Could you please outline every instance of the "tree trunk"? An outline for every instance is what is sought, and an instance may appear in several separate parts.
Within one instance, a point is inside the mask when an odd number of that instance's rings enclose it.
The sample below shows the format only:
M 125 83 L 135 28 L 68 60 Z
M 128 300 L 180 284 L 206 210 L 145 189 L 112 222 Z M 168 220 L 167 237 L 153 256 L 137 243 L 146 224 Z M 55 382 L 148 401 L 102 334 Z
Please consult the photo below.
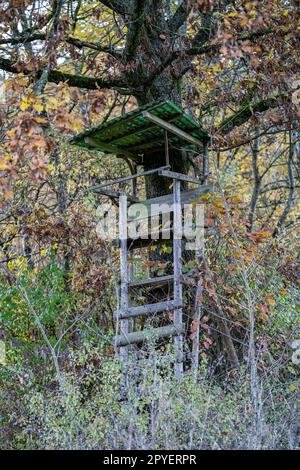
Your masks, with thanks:
M 152 101 L 165 101 L 170 100 L 174 102 L 177 106 L 182 107 L 182 104 L 180 90 L 180 82 L 172 80 L 170 77 L 165 74 L 158 80 L 154 81 L 150 89 L 144 91 L 146 92 L 141 95 L 139 91 L 136 96 L 139 106 L 142 106 Z M 146 178 L 146 192 L 147 198 L 150 198 L 164 195 L 170 193 L 171 180 L 168 178 L 163 178 L 154 173 Z M 187 174 L 189 169 L 189 164 L 186 151 L 178 149 L 169 148 L 169 155 L 171 170 L 177 172 Z M 154 169 L 158 167 L 166 165 L 166 159 L 164 147 L 161 151 L 154 151 L 146 152 L 143 157 L 143 165 L 146 170 Z M 184 187 L 184 183 L 182 183 L 182 190 Z

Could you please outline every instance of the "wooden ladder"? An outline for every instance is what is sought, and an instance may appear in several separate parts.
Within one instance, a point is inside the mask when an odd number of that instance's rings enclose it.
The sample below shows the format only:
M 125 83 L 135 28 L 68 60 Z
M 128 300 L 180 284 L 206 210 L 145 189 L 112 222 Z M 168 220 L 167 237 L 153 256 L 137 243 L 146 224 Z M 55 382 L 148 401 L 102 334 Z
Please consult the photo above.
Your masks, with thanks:
M 135 344 L 142 343 L 146 341 L 169 337 L 174 337 L 175 361 L 174 366 L 175 376 L 181 380 L 183 373 L 183 336 L 185 332 L 185 327 L 182 316 L 183 299 L 182 293 L 182 221 L 180 179 L 173 178 L 173 263 L 174 271 L 173 275 L 162 276 L 142 281 L 135 281 L 130 274 L 128 267 L 128 251 L 130 247 L 127 236 L 127 198 L 126 194 L 122 193 L 119 199 L 119 231 L 120 265 L 121 283 L 120 292 L 119 309 L 114 312 L 115 319 L 120 328 L 120 335 L 114 336 L 114 345 L 118 349 L 121 362 L 126 363 L 128 356 L 128 346 Z M 134 307 L 129 306 L 129 288 L 133 287 L 162 285 L 173 281 L 173 299 L 151 304 Z M 151 329 L 147 328 L 142 331 L 134 332 L 130 331 L 130 320 L 137 317 L 151 315 L 165 311 L 173 311 L 173 324 L 157 328 Z M 143 242 L 151 243 L 153 239 L 143 240 Z

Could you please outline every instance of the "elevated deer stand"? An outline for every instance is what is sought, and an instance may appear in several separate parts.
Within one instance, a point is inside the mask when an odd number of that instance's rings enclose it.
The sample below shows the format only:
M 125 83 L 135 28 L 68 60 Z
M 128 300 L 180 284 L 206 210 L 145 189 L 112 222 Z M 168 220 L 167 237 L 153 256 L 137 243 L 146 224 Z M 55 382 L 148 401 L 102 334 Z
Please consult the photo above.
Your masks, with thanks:
M 209 171 L 207 153 L 203 151 L 203 174 L 200 180 L 187 175 L 171 171 L 169 153 L 170 146 L 201 149 L 207 144 L 207 136 L 191 118 L 171 102 L 152 104 L 110 121 L 98 127 L 81 134 L 73 139 L 74 144 L 89 148 L 95 148 L 103 152 L 115 153 L 120 156 L 136 160 L 146 150 L 164 147 L 166 166 L 134 174 L 107 182 L 103 186 L 97 187 L 97 191 L 119 200 L 119 237 L 118 244 L 120 251 L 120 284 L 119 307 L 114 313 L 117 334 L 114 338 L 114 347 L 119 353 L 122 364 L 126 364 L 130 348 L 135 345 L 163 338 L 173 337 L 175 354 L 174 369 L 176 378 L 180 379 L 183 374 L 183 363 L 184 355 L 183 344 L 186 326 L 183 322 L 182 267 L 182 209 L 185 204 L 195 202 L 209 189 L 204 183 Z M 142 280 L 135 279 L 133 266 L 128 260 L 134 250 L 150 246 L 153 242 L 153 234 L 149 240 L 149 232 L 128 238 L 128 223 L 137 223 L 146 219 L 148 227 L 150 217 L 157 216 L 164 211 L 173 213 L 173 224 L 171 232 L 173 255 L 173 274 L 165 275 Z M 143 201 L 137 199 L 136 194 L 128 195 L 123 192 L 107 190 L 110 186 L 119 185 L 125 181 L 133 181 L 137 178 L 146 176 L 155 173 L 173 182 L 173 193 Z M 173 285 L 173 298 L 158 302 L 137 306 L 131 306 L 130 295 L 133 289 L 160 286 L 166 284 Z M 150 317 L 160 313 L 173 311 L 173 321 L 169 325 L 133 332 L 135 319 L 143 316 Z M 195 367 L 198 363 L 199 326 L 194 333 L 192 360 Z M 141 201 L 146 208 L 146 213 L 141 216 L 128 217 L 128 204 L 132 212 L 138 213 L 137 205 Z M 164 227 L 155 234 L 155 243 L 164 243 Z M 181 191 L 181 181 L 196 185 L 198 189 Z M 156 213 L 153 207 L 158 208 Z

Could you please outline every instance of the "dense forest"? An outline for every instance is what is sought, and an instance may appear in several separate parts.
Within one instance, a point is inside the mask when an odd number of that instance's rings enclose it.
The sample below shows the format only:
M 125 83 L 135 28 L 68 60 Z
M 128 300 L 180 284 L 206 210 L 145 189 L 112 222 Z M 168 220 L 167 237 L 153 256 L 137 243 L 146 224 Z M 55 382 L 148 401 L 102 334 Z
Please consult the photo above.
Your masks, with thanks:
M 50 449 L 300 449 L 300 443 L 300 129 L 300 75 L 299 70 L 300 0 L 0 0 L 0 430 L 0 448 L 9 450 Z M 173 373 L 173 342 L 165 338 L 134 348 L 124 371 L 114 340 L 120 283 L 119 246 L 98 236 L 97 226 L 103 204 L 109 212 L 118 207 L 118 198 L 97 189 L 112 179 L 148 171 L 144 178 L 123 181 L 112 189 L 139 195 L 140 199 L 160 197 L 172 192 L 172 181 L 150 172 L 165 165 L 166 144 L 160 147 L 147 147 L 132 160 L 133 146 L 128 155 L 75 144 L 78 135 L 112 120 L 154 104 L 170 102 L 199 125 L 201 148 L 168 146 L 170 170 L 200 180 L 211 189 L 198 198 L 204 208 L 205 248 L 201 257 L 182 252 L 184 315 L 185 320 L 183 376 L 180 381 Z M 164 243 L 159 250 L 151 247 L 148 254 L 136 252 L 132 261 L 138 279 L 168 275 L 172 266 L 171 248 Z M 164 288 L 135 292 L 135 302 L 146 305 L 162 295 Z M 166 324 L 172 313 L 154 317 L 157 328 Z M 193 365 L 189 353 L 198 335 L 196 347 L 197 361 Z M 136 320 L 136 329 L 143 328 L 148 320 Z

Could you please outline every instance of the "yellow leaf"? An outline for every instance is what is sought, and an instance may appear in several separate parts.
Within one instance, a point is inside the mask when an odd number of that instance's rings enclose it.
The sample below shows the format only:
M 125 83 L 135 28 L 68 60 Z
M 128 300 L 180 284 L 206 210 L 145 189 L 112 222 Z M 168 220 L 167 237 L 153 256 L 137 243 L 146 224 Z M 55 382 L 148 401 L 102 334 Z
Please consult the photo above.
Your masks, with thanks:
M 36 111 L 40 113 L 41 112 L 43 111 L 43 104 L 39 101 L 35 103 L 33 103 L 33 107 Z
M 279 294 L 283 296 L 287 296 L 288 295 L 288 291 L 286 290 L 283 290 L 279 291 Z
M 276 303 L 273 297 L 271 296 L 267 296 L 266 299 L 267 303 L 272 306 L 274 306 Z
M 20 107 L 21 110 L 24 111 L 30 107 L 31 106 L 31 102 L 29 101 L 28 100 L 25 96 L 22 100 Z
M 54 97 L 48 97 L 46 105 L 46 109 L 49 110 L 54 110 L 59 108 L 60 106 L 59 100 Z
M 45 119 L 37 116 L 36 118 L 35 116 L 35 120 L 37 123 L 44 124 L 48 124 L 48 121 Z

